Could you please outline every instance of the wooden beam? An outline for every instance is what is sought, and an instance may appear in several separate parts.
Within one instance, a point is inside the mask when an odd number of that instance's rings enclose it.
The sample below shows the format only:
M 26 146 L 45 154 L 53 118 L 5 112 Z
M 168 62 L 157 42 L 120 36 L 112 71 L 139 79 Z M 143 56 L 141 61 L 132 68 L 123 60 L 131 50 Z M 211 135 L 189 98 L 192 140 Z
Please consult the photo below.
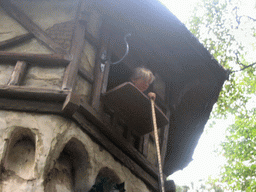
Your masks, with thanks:
M 105 122 L 103 121 L 101 117 L 90 105 L 85 102 L 82 102 L 80 106 L 79 111 L 87 117 L 87 119 L 97 126 L 103 134 L 104 134 L 114 143 L 126 153 L 133 159 L 150 174 L 154 177 L 158 179 L 158 171 L 154 164 L 153 166 L 141 153 L 140 153 L 128 142 L 120 137 L 120 136 L 113 131 L 114 129 L 109 125 Z
M 108 44 L 109 38 L 108 34 L 105 29 L 103 24 L 101 28 L 101 45 L 99 51 L 98 49 L 95 65 L 94 82 L 92 90 L 92 107 L 98 111 L 99 111 L 100 107 L 100 96 L 102 92 L 102 88 L 104 76 L 105 73 L 109 74 L 108 73 L 109 69 L 110 68 L 105 65 L 101 66 L 102 62 L 101 58 L 103 54 L 106 54 L 106 58 L 108 54 Z
M 161 154 L 162 166 L 164 167 L 166 152 L 167 148 L 168 138 L 169 134 L 170 122 L 163 128 L 161 128 L 160 133 L 161 141 L 162 139 L 161 146 Z M 168 110 L 167 114 L 166 115 L 169 119 L 170 115 L 170 110 Z
M 62 54 L 66 54 L 66 51 L 58 44 L 53 41 L 47 34 L 44 30 L 43 30 L 36 24 L 22 11 L 17 7 L 7 0 L 4 0 L 0 2 L 3 9 L 12 17 L 16 20 L 25 28 L 30 32 L 34 34 L 34 36 L 42 42 L 49 48 L 56 53 Z
M 116 158 L 120 161 L 130 170 L 137 176 L 143 180 L 146 184 L 152 187 L 154 191 L 158 191 L 158 185 L 157 180 L 145 171 L 136 163 L 128 156 L 124 153 L 117 147 L 106 137 L 95 127 L 91 125 L 90 124 L 86 119 L 87 119 L 87 117 L 82 115 L 83 114 L 76 112 L 73 116 L 74 119 L 81 125 L 83 129 L 99 143 L 110 153 Z
M 81 22 L 80 19 L 81 19 L 80 16 L 84 10 L 86 6 L 86 2 L 84 1 L 80 1 L 80 3 L 78 13 L 76 19 L 75 29 L 73 35 L 72 44 L 70 49 L 70 53 L 72 57 L 72 59 L 70 63 L 66 69 L 63 80 L 62 89 L 72 90 L 75 82 L 76 77 L 78 73 L 78 66 L 80 61 L 80 57 L 83 49 L 85 39 L 84 39 L 86 28 L 86 22 Z
M 60 114 L 61 113 L 62 105 L 61 103 L 55 102 L 46 102 L 42 101 L 24 100 L 18 99 L 4 98 L 0 98 L 0 109 L 6 110 L 23 111 L 35 112 L 48 113 Z
M 69 93 L 71 92 L 69 91 L 57 90 L 53 89 L 39 88 L 34 87 L 18 86 L 4 85 L 0 85 L 0 97 L 4 97 L 20 99 L 27 99 L 38 100 L 51 101 L 49 100 L 56 101 L 64 101 Z
M 12 74 L 10 79 L 8 83 L 8 85 L 20 85 L 21 82 L 23 78 L 26 71 L 27 65 L 28 64 L 24 61 L 19 61 L 17 62 Z
M 148 155 L 148 151 L 149 137 L 150 134 L 149 133 L 143 136 L 143 146 L 142 153 L 147 159 Z
M 69 116 L 67 117 L 72 117 L 72 116 L 78 109 L 80 105 L 81 100 L 80 95 L 76 94 L 77 93 L 70 92 L 68 96 L 66 98 L 65 102 L 64 102 L 62 110 L 63 114 Z
M 90 83 L 92 84 L 93 82 L 93 76 L 88 72 L 87 71 L 83 66 L 79 65 L 78 68 L 78 73 Z
M 28 62 L 30 64 L 37 63 L 35 64 L 46 65 L 61 65 L 66 66 L 70 61 L 68 57 L 64 55 L 56 54 L 35 54 L 21 53 L 17 53 L 4 51 L 0 51 L 0 62 L 7 61 L 7 62 L 10 61 L 15 62 L 19 60 Z
M 85 34 L 84 34 L 87 41 L 98 49 L 100 48 L 100 44 L 98 40 L 99 39 L 97 39 L 87 31 L 85 31 Z
M 24 42 L 33 38 L 35 36 L 31 33 L 25 33 L 27 34 L 20 35 L 7 40 L 3 41 L 0 42 L 0 50 L 3 49 L 11 47 L 23 42 Z

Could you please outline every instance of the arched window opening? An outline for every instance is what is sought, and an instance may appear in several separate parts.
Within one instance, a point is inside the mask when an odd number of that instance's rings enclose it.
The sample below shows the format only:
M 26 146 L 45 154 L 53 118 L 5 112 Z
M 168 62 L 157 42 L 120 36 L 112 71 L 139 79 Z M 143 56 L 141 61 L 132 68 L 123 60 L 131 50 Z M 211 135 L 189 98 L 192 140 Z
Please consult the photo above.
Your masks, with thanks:
M 3 163 L 4 170 L 8 172 L 9 171 L 24 179 L 30 179 L 34 177 L 35 152 L 35 136 L 29 129 L 21 128 L 23 129 L 18 129 L 14 131 L 10 138 L 7 148 L 6 154 Z
M 89 165 L 88 160 L 88 154 L 84 147 L 84 146 L 81 142 L 74 138 L 72 138 L 66 145 L 56 161 L 53 168 L 47 175 L 45 182 L 45 191 L 49 192 L 50 191 L 59 192 L 68 191 L 66 192 L 77 191 L 86 191 L 86 183 L 87 169 Z
M 99 172 L 96 178 L 95 183 L 89 191 L 90 192 L 123 192 L 127 191 L 124 189 L 124 181 L 122 184 L 116 173 L 107 167 L 103 167 Z

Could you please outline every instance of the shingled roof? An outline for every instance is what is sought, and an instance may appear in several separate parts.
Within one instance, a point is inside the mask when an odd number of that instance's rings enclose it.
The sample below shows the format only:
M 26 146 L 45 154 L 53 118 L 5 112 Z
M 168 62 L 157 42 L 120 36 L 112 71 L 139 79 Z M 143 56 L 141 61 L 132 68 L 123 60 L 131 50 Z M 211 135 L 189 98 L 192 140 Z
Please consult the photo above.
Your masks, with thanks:
M 140 55 L 153 71 L 157 71 L 168 84 L 170 88 L 170 107 L 172 110 L 170 121 L 170 126 L 168 143 L 164 169 L 164 173 L 168 175 L 187 166 L 192 159 L 193 152 L 202 133 L 205 125 L 208 119 L 214 103 L 217 101 L 219 93 L 225 80 L 227 79 L 227 73 L 202 45 L 188 30 L 166 7 L 156 0 L 144 1 L 146 0 L 128 0 L 124 1 L 114 0 L 101 0 L 97 5 L 106 16 L 111 18 L 113 28 L 125 32 L 129 32 L 133 34 L 129 39 L 131 50 L 131 55 L 135 54 Z

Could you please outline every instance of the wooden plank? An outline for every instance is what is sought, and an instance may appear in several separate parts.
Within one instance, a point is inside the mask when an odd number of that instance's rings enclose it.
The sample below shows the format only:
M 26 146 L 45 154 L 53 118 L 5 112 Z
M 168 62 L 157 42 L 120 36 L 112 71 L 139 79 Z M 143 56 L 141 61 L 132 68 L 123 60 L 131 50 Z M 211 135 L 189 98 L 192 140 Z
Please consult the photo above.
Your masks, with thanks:
M 13 99 L 9 98 L 0 98 L 0 109 L 7 110 L 23 111 L 36 112 L 60 114 L 61 113 L 62 105 L 61 103 L 53 102 L 34 101 L 30 100 Z
M 98 40 L 99 39 L 97 39 L 87 31 L 85 31 L 85 35 L 84 33 L 86 39 L 90 44 L 94 46 L 98 49 L 100 48 L 100 44 Z
M 42 100 L 49 101 L 47 100 L 63 101 L 65 100 L 67 96 L 70 92 L 68 91 L 59 90 L 42 88 L 31 87 L 21 86 L 4 85 L 0 85 L 0 97 L 17 98 L 23 99 Z
M 104 24 L 103 23 L 100 31 L 101 31 L 100 43 L 101 42 L 100 48 L 97 53 L 95 65 L 94 82 L 92 90 L 92 101 L 91 103 L 93 108 L 97 110 L 98 112 L 100 109 L 100 98 L 102 87 L 103 80 L 104 76 L 104 71 L 106 70 L 106 66 L 105 65 L 102 72 L 101 64 L 102 64 L 101 58 L 102 54 L 104 54 L 108 55 L 108 44 L 109 38 L 107 34 L 103 34 L 106 33 L 106 32 L 104 28 Z M 109 69 L 108 67 L 107 70 Z
M 70 61 L 68 57 L 64 55 L 56 54 L 39 54 L 21 53 L 17 53 L 4 51 L 0 51 L 0 62 L 5 62 L 3 61 L 10 62 L 15 62 L 19 60 L 28 62 L 30 64 L 47 65 L 61 65 L 66 66 Z
M 84 116 L 77 112 L 73 116 L 74 119 L 81 125 L 83 129 L 99 143 L 104 146 L 106 150 L 119 160 L 130 170 L 137 176 L 143 180 L 147 185 L 151 186 L 154 190 L 156 192 L 158 188 L 158 184 L 156 180 L 149 174 L 145 171 L 136 163 L 125 154 L 117 147 L 106 137 L 96 128 L 91 125 L 90 124 L 86 119 L 87 117 Z
M 11 47 L 16 45 L 20 43 L 22 43 L 33 38 L 35 36 L 31 33 L 25 33 L 27 34 L 20 35 L 7 40 L 3 41 L 0 42 L 0 49 L 3 49 Z
M 148 151 L 149 139 L 149 135 L 151 134 L 147 134 L 143 136 L 143 149 L 142 153 L 147 159 L 148 155 Z
M 74 30 L 71 48 L 70 49 L 70 54 L 72 57 L 72 59 L 70 63 L 66 69 L 63 80 L 62 89 L 65 89 L 72 90 L 73 87 L 75 82 L 76 77 L 78 73 L 78 66 L 80 61 L 80 57 L 83 49 L 85 39 L 84 39 L 86 28 L 86 22 L 79 22 L 79 15 L 84 11 L 86 4 L 86 2 L 84 1 L 80 1 L 79 9 L 78 14 L 76 18 L 75 30 Z
M 118 86 L 113 89 L 102 95 L 102 101 L 111 109 L 118 112 L 119 116 L 123 119 L 128 128 L 132 130 L 133 133 L 139 136 L 142 136 L 152 131 L 152 118 L 149 98 L 130 82 L 126 82 Z M 165 115 L 156 104 L 155 107 L 158 129 L 168 124 L 168 120 Z
M 101 116 L 88 104 L 86 102 L 82 102 L 78 111 L 79 111 L 86 116 L 86 118 L 98 127 L 102 133 L 108 137 L 114 144 L 120 148 L 142 167 L 150 174 L 155 178 L 158 178 L 158 172 L 157 168 L 153 165 L 140 153 L 128 142 L 120 137 L 117 133 L 114 132 L 112 127 L 102 120 Z
M 16 65 L 13 71 L 10 79 L 8 83 L 8 85 L 19 85 L 21 82 L 23 78 L 27 67 L 27 63 L 24 61 L 18 61 L 16 64 Z
M 105 69 L 104 71 L 102 83 L 101 93 L 106 93 L 107 89 L 109 74 L 110 69 L 110 65 L 111 65 L 109 61 L 106 61 Z M 111 55 L 110 53 L 107 54 Z
M 92 84 L 93 82 L 93 76 L 88 72 L 87 71 L 83 66 L 78 66 L 78 74 L 79 74 L 84 78 L 90 83 Z
M 72 117 L 72 116 L 78 109 L 80 105 L 81 100 L 80 95 L 75 94 L 77 93 L 70 92 L 68 96 L 67 96 L 65 101 L 63 105 L 62 111 L 64 115 L 66 115 L 70 117 Z
M 66 54 L 66 51 L 59 45 L 52 40 L 47 34 L 44 30 L 43 30 L 36 24 L 24 13 L 19 8 L 14 5 L 9 1 L 5 0 L 4 0 L 0 2 L 3 9 L 12 17 L 17 21 L 25 28 L 30 32 L 33 33 L 36 38 L 37 38 L 44 44 L 49 48 L 56 53 L 62 54 Z

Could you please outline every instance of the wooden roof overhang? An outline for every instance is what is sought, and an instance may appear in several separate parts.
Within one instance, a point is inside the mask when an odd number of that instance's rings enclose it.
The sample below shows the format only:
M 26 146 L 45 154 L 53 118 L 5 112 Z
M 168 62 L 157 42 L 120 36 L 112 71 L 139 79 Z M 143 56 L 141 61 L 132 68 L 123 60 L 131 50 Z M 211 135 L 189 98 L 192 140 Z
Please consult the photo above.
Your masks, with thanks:
M 224 82 L 228 76 L 226 71 L 209 53 L 203 46 L 187 29 L 171 12 L 158 1 L 128 0 L 130 1 L 108 0 L 102 0 L 94 4 L 107 17 L 108 29 L 115 38 L 110 41 L 110 45 L 112 49 L 117 56 L 121 56 L 125 52 L 122 38 L 127 32 L 133 35 L 128 39 L 130 47 L 129 56 L 123 61 L 131 67 L 146 63 L 153 71 L 157 71 L 168 84 L 170 95 L 169 107 L 173 110 L 170 119 L 170 125 L 164 171 L 165 175 L 169 175 L 176 171 L 184 168 L 192 159 L 193 152 L 211 112 L 213 105 L 217 100 L 220 91 Z

